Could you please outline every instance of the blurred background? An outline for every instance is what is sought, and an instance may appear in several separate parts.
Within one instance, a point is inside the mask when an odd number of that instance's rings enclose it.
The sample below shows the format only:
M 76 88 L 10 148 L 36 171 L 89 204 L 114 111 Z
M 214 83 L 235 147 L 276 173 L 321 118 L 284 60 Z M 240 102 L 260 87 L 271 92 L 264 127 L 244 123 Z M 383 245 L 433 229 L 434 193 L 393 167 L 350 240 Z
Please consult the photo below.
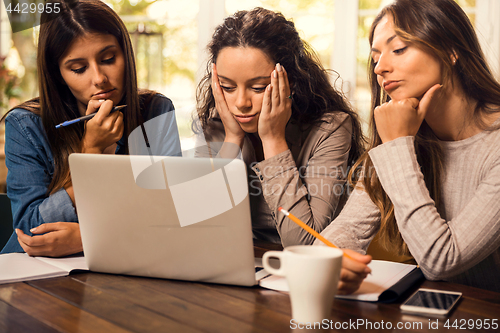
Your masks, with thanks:
M 173 0 L 110 0 L 105 2 L 120 15 L 130 32 L 137 60 L 139 87 L 152 89 L 161 92 L 174 102 L 183 151 L 192 148 L 194 144 L 190 128 L 191 115 L 195 108 L 195 96 L 196 86 L 206 67 L 205 48 L 216 26 L 221 23 L 224 17 L 238 10 L 247 10 L 258 6 L 282 12 L 285 17 L 293 20 L 302 37 L 316 50 L 325 67 L 332 70 L 332 82 L 341 88 L 365 121 L 365 127 L 368 118 L 370 99 L 366 69 L 370 50 L 367 38 L 369 28 L 375 16 L 381 8 L 392 1 L 385 0 Z M 12 34 L 4 5 L 0 4 L 0 116 L 17 104 L 38 95 L 36 63 L 36 46 L 38 27 Z M 495 76 L 499 78 L 500 59 L 500 0 L 456 0 L 469 16 L 476 29 Z M 5 179 L 7 171 L 4 164 L 3 141 L 3 122 L 0 126 L 0 192 L 5 191 Z M 339 73 L 343 80 L 336 80 Z

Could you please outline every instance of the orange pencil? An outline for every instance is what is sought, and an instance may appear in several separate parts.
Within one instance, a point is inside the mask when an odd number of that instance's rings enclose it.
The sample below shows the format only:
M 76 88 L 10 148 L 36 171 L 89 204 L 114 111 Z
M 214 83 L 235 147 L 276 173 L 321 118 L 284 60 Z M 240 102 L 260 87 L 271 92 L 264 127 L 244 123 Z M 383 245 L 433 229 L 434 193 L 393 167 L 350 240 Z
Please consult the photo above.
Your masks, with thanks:
M 328 246 L 330 247 L 339 248 L 322 236 L 316 231 L 303 222 L 295 216 L 286 210 L 279 206 L 278 210 L 308 232 L 315 237 L 320 240 Z M 350 259 L 354 260 L 354 259 L 345 253 L 343 255 Z

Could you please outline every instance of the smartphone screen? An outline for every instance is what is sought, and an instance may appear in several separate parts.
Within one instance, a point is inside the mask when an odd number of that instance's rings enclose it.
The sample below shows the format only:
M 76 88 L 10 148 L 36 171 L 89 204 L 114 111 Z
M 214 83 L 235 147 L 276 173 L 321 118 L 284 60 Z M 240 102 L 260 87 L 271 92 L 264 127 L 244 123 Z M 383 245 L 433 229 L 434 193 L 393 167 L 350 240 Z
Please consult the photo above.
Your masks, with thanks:
M 461 296 L 461 293 L 443 291 L 424 289 L 420 289 L 415 293 L 405 302 L 401 305 L 401 309 L 406 312 L 420 313 L 444 315 L 448 313 L 456 303 Z

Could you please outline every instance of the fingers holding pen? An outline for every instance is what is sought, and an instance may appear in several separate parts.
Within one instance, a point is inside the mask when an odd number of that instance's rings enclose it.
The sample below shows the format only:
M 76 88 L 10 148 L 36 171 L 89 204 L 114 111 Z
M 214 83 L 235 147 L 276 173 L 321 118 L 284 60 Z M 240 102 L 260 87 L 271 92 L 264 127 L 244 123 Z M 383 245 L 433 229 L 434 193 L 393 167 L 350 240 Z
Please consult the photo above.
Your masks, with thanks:
M 115 123 L 119 117 L 124 115 L 120 112 L 113 112 L 113 102 L 110 100 L 90 100 L 87 106 L 86 115 L 93 114 L 95 113 L 95 115 L 92 119 L 93 123 L 102 126 L 105 121 L 109 118 L 111 124 Z
M 124 116 L 122 112 L 118 111 L 117 111 L 108 116 L 110 123 L 110 133 L 115 137 L 117 141 L 120 140 L 123 134 L 124 130 L 124 125 L 123 118 Z
M 87 105 L 86 113 L 85 114 L 87 115 L 95 113 L 99 110 L 101 106 L 105 101 L 106 100 L 90 100 Z
M 118 141 L 123 133 L 124 128 L 123 119 L 123 113 L 120 111 L 112 112 L 113 106 L 113 102 L 110 100 L 104 100 L 101 104 L 96 114 L 92 119 L 88 121 L 87 127 L 91 126 L 95 127 L 96 126 L 101 128 L 101 131 L 105 131 L 109 133 L 109 135 L 113 137 Z
M 120 140 L 123 134 L 124 130 L 123 113 L 120 111 L 112 112 L 113 107 L 113 103 L 111 100 L 99 101 L 92 100 L 88 102 L 87 113 L 91 110 L 95 112 L 95 109 L 98 108 L 96 115 L 85 123 L 85 131 L 82 140 L 82 153 L 102 153 L 106 148 Z
M 371 273 L 371 269 L 367 266 L 371 261 L 371 256 L 367 255 L 362 255 L 354 251 L 347 249 L 343 249 L 344 253 L 346 253 L 350 258 L 343 257 L 342 267 L 338 289 L 338 295 L 344 295 L 352 293 L 358 289 L 363 281 L 367 275 Z
M 87 114 L 89 114 L 88 112 L 90 108 L 92 108 L 91 104 L 94 105 L 99 105 L 99 107 L 91 113 L 93 113 L 97 111 L 96 115 L 90 120 L 88 121 L 93 121 L 95 124 L 102 125 L 105 120 L 109 115 L 110 117 L 110 113 L 113 107 L 113 102 L 110 100 L 92 100 L 90 101 L 89 102 L 89 106 L 87 110 Z M 116 120 L 116 115 L 120 112 L 115 112 L 113 119 Z

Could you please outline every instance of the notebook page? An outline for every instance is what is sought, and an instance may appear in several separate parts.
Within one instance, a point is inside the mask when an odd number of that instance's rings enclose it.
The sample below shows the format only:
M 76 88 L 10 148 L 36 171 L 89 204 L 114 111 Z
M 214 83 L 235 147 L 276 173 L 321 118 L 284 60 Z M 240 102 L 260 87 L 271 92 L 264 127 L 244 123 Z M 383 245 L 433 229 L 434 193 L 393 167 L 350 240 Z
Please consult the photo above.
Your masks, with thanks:
M 69 274 L 72 270 L 88 270 L 87 264 L 83 255 L 77 255 L 73 256 L 59 258 L 37 257 L 37 259 L 46 263 L 64 270 Z
M 50 277 L 66 276 L 68 272 L 32 257 L 25 253 L 11 253 L 9 254 L 4 254 L 0 255 L 0 283 L 10 283 L 31 280 Z
M 372 270 L 372 274 L 368 275 L 363 282 L 360 287 L 355 293 L 348 295 L 336 295 L 337 298 L 358 300 L 365 301 L 378 301 L 378 298 L 382 292 L 389 288 L 415 269 L 416 265 L 411 265 L 393 262 L 378 260 L 374 260 L 368 265 Z
M 368 275 L 366 279 L 362 283 L 360 287 L 355 293 L 348 295 L 337 295 L 336 298 L 357 300 L 362 301 L 377 301 L 381 293 L 392 286 L 416 268 L 416 265 L 411 265 L 393 262 L 378 260 L 374 260 L 368 265 L 372 270 L 372 274 Z M 288 292 L 289 290 L 286 278 L 273 275 L 271 275 L 259 281 L 259 286 L 269 289 Z

